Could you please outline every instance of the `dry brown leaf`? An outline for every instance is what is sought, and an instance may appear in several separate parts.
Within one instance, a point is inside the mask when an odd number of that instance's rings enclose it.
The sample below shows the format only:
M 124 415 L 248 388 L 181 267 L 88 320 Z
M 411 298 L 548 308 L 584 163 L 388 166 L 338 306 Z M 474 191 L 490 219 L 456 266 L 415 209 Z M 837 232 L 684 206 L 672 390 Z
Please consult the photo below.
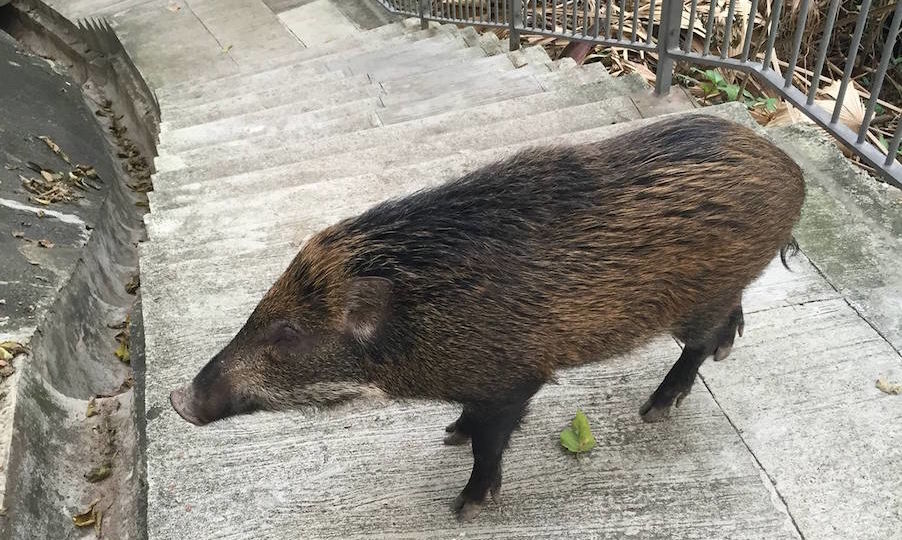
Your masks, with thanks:
M 175 2 L 170 2 L 167 7 L 168 10 L 172 12 L 176 12 L 180 11 L 181 7 L 180 5 Z
M 877 379 L 875 384 L 876 388 L 885 393 L 891 395 L 898 395 L 902 394 L 902 384 L 889 382 L 883 376 Z
M 71 162 L 69 158 L 53 140 L 46 136 L 38 136 L 37 138 L 43 141 L 52 151 L 63 159 L 67 163 L 71 165 Z
M 772 114 L 767 125 L 776 127 L 801 123 L 810 123 L 814 122 L 805 115 L 784 101 L 779 104 L 777 108 L 777 111 Z
M 53 248 L 55 244 L 54 243 L 50 241 L 45 239 L 40 239 L 37 243 L 39 247 L 45 248 L 50 249 L 48 248 Z
M 0 344 L 0 360 L 8 362 L 16 356 L 27 352 L 27 348 L 20 343 L 13 341 L 5 341 Z
M 110 463 L 105 463 L 93 468 L 87 473 L 85 475 L 86 480 L 91 483 L 96 483 L 101 481 L 109 477 L 112 471 Z
M 87 510 L 74 516 L 73 517 L 73 522 L 76 527 L 82 528 L 94 525 L 100 518 L 100 512 L 96 510 L 96 506 L 100 501 L 99 497 L 92 502 Z
M 119 343 L 119 345 L 114 353 L 117 358 L 124 363 L 129 364 L 130 362 L 130 355 L 128 343 L 124 341 Z
M 637 73 L 642 76 L 645 80 L 651 84 L 654 84 L 655 79 L 655 75 L 646 64 L 642 63 L 633 62 L 624 58 L 623 64 L 633 71 Z
M 848 84 L 840 111 L 840 121 L 852 130 L 858 130 L 864 120 L 865 110 L 858 91 L 853 84 Z M 842 81 L 836 80 L 825 88 L 821 89 L 820 93 L 824 94 L 830 98 L 818 99 L 814 102 L 832 114 L 836 105 Z
M 98 414 L 96 400 L 95 398 L 91 398 L 88 403 L 86 411 L 86 418 L 90 418 Z
M 126 292 L 131 295 L 134 295 L 140 287 L 140 274 L 135 273 L 137 274 L 133 274 L 129 281 L 126 283 L 125 288 Z

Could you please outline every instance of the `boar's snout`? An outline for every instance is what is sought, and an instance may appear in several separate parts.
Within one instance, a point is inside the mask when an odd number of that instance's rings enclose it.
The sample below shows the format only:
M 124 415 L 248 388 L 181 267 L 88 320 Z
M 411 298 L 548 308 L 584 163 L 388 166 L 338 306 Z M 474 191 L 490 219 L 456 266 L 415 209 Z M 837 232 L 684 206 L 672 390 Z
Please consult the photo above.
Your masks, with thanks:
M 197 426 L 202 426 L 217 420 L 236 415 L 249 413 L 258 409 L 251 400 L 239 398 L 226 384 L 200 385 L 196 380 L 191 383 L 172 391 L 170 395 L 170 403 L 175 410 L 183 419 Z
M 199 417 L 199 411 L 194 394 L 193 385 L 189 384 L 170 392 L 170 402 L 174 410 L 185 420 L 199 427 L 208 423 L 212 420 Z

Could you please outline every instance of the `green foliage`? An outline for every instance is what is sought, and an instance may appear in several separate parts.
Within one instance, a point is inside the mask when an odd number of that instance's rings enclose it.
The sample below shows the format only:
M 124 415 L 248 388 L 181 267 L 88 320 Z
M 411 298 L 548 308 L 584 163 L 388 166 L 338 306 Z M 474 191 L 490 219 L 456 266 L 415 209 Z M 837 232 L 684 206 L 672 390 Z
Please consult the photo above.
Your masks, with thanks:
M 755 97 L 747 90 L 743 90 L 739 85 L 733 84 L 729 84 L 717 70 L 710 69 L 702 71 L 703 70 L 693 69 L 694 72 L 701 75 L 704 79 L 698 83 L 700 87 L 703 91 L 706 99 L 721 97 L 729 101 L 741 101 L 750 109 L 762 107 L 768 112 L 775 112 L 777 108 L 778 102 L 777 98 L 761 97 Z
M 595 446 L 596 442 L 591 432 L 588 420 L 585 414 L 581 411 L 577 411 L 576 415 L 571 422 L 571 426 L 566 428 L 561 432 L 560 437 L 561 444 L 568 450 L 573 453 L 577 454 L 588 452 Z
M 879 144 L 884 151 L 888 151 L 889 147 L 889 140 L 882 134 L 878 134 L 878 138 Z M 902 157 L 902 144 L 897 151 L 897 156 Z

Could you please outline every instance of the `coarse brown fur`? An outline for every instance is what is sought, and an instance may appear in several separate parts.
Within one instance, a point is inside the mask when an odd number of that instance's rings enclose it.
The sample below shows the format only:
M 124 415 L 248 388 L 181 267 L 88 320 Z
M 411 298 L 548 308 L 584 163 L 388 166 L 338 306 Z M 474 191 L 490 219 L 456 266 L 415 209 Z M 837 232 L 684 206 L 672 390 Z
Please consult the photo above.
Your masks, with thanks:
M 458 443 L 472 436 L 477 465 L 457 507 L 462 513 L 473 508 L 500 485 L 500 454 L 532 394 L 558 370 L 620 355 L 665 332 L 687 344 L 682 356 L 641 412 L 650 420 L 687 394 L 699 365 L 708 356 L 725 357 L 742 325 L 741 292 L 779 254 L 795 244 L 791 234 L 804 200 L 803 176 L 797 165 L 781 150 L 743 126 L 705 115 L 671 119 L 599 143 L 529 150 L 444 185 L 383 204 L 322 231 L 309 241 L 261 302 L 241 332 L 195 379 L 192 400 L 203 401 L 216 392 L 242 396 L 242 404 L 213 405 L 205 420 L 256 408 L 275 409 L 350 397 L 374 386 L 390 396 L 456 401 L 465 404 L 464 415 L 448 428 Z M 479 470 L 480 451 L 498 460 L 498 466 Z M 335 388 L 336 382 L 348 391 L 321 397 L 312 388 Z

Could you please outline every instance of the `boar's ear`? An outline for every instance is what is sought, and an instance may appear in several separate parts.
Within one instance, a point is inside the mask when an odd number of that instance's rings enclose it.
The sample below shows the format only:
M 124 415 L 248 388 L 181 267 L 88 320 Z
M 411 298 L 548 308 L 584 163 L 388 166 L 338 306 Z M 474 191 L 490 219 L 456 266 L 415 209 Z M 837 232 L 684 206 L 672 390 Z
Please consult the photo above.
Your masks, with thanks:
M 360 277 L 352 278 L 345 302 L 345 308 L 342 322 L 344 331 L 361 343 L 366 343 L 375 338 L 388 315 L 388 311 L 392 289 L 392 282 L 388 279 L 377 277 Z

